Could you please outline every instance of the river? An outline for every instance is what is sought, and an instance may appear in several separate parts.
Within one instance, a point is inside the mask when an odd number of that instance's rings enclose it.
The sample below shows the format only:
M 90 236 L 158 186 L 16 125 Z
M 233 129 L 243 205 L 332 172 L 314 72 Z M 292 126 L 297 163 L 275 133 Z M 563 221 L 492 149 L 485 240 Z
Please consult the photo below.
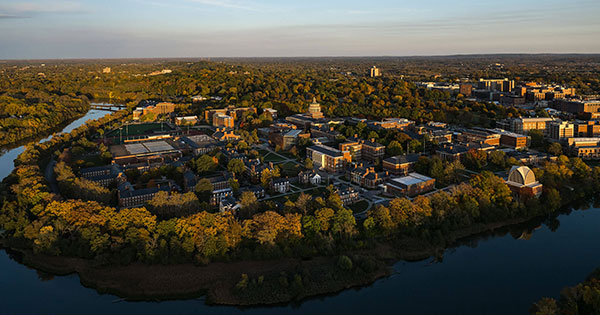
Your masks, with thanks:
M 62 314 L 130 314 L 134 313 L 155 314 L 275 314 L 298 313 L 323 314 L 339 313 L 348 314 L 398 313 L 413 314 L 526 314 L 531 304 L 543 297 L 557 297 L 562 288 L 579 283 L 600 264 L 600 209 L 591 208 L 561 215 L 549 226 L 514 228 L 509 232 L 479 237 L 446 251 L 442 261 L 399 262 L 394 266 L 395 274 L 364 288 L 348 290 L 335 295 L 311 299 L 298 304 L 274 307 L 241 309 L 232 307 L 207 306 L 202 298 L 189 300 L 154 302 L 129 302 L 82 286 L 77 275 L 55 276 L 40 273 L 17 262 L 4 251 L 0 251 L 0 313 L 7 314 L 29 313 Z M 12 160 L 22 151 L 22 147 L 9 151 L 0 157 L 1 179 L 12 170 Z M 66 127 L 63 131 L 70 131 L 89 119 L 99 118 L 107 112 L 90 111 L 87 115 Z

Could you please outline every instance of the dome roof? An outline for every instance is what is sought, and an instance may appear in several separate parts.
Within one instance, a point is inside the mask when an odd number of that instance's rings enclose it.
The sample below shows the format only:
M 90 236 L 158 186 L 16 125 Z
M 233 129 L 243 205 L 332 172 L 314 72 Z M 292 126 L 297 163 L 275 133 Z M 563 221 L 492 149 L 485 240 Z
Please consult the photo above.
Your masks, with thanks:
M 508 181 L 514 182 L 523 185 L 529 185 L 535 183 L 536 181 L 534 173 L 529 167 L 524 166 L 516 167 L 518 166 L 513 166 L 510 171 L 508 179 Z

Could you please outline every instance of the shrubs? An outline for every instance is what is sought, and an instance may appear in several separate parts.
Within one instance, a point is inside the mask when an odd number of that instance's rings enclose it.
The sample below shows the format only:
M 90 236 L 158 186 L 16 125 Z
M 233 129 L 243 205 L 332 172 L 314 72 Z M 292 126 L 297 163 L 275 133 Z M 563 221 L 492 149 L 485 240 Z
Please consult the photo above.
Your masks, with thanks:
M 583 282 L 573 287 L 566 288 L 560 293 L 561 297 L 558 301 L 551 298 L 544 298 L 531 306 L 530 313 L 535 315 L 558 314 L 600 314 L 600 268 L 595 271 Z
M 348 271 L 352 270 L 353 266 L 352 260 L 348 257 L 344 255 L 343 255 L 338 258 L 337 263 L 338 268 L 339 268 L 344 271 Z

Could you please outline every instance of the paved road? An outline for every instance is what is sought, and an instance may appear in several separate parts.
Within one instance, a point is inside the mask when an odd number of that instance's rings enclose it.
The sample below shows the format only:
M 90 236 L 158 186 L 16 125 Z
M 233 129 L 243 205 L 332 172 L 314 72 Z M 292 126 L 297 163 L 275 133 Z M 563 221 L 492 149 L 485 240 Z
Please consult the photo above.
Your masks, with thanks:
M 58 187 L 55 177 L 54 170 L 54 166 L 58 163 L 53 159 L 51 160 L 50 160 L 45 169 L 44 174 L 45 177 L 48 182 L 53 193 L 58 194 L 60 193 Z

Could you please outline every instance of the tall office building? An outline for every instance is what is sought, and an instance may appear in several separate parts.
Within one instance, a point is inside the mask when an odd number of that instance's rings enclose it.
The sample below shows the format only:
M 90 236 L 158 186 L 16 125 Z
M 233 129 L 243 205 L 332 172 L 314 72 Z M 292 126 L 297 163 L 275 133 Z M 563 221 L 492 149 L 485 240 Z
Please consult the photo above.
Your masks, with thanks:
M 381 70 L 375 66 L 373 66 L 370 70 L 370 77 L 378 77 L 382 75 Z

